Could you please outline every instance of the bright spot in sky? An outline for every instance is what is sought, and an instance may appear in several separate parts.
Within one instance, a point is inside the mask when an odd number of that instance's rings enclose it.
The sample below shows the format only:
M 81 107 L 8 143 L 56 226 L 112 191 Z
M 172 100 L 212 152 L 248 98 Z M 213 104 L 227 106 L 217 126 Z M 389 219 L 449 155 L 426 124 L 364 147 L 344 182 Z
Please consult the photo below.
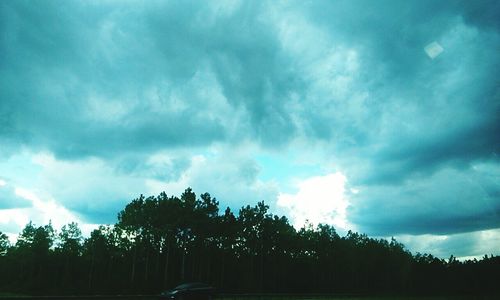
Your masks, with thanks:
M 426 46 L 424 49 L 428 56 L 432 59 L 433 59 L 439 55 L 444 51 L 443 47 L 438 43 L 434 41 Z
M 9 209 L 0 211 L 0 223 L 7 224 L 16 224 L 19 228 L 23 228 L 30 220 L 34 222 L 35 225 L 39 226 L 48 224 L 50 222 L 56 230 L 64 225 L 73 222 L 82 223 L 78 217 L 67 209 L 54 201 L 55 200 L 46 200 L 42 199 L 33 191 L 22 188 L 15 188 L 15 194 L 16 196 L 27 200 L 31 202 L 31 207 Z M 92 223 L 89 228 L 95 228 Z M 12 234 L 16 233 L 10 232 Z
M 26 224 L 31 220 L 37 226 L 42 226 L 51 223 L 54 229 L 59 230 L 62 226 L 73 222 L 77 222 L 84 236 L 89 236 L 92 230 L 98 228 L 99 224 L 84 223 L 79 217 L 52 199 L 43 199 L 33 191 L 23 188 L 16 187 L 14 192 L 17 197 L 25 199 L 31 202 L 31 207 L 6 209 L 0 210 L 0 224 L 11 228 L 10 232 L 4 230 L 4 233 L 8 236 L 11 243 L 15 243 L 19 234 Z M 0 179 L 0 187 L 7 183 Z M 18 230 L 12 231 L 13 228 Z
M 302 181 L 297 184 L 298 190 L 296 194 L 280 194 L 278 197 L 277 205 L 289 210 L 289 214 L 293 223 L 296 228 L 302 227 L 307 221 L 315 225 L 322 223 L 332 224 L 336 229 L 346 230 L 349 226 L 346 216 L 346 211 L 348 204 L 345 194 L 346 177 L 340 172 L 322 176 L 318 176 L 309 178 Z

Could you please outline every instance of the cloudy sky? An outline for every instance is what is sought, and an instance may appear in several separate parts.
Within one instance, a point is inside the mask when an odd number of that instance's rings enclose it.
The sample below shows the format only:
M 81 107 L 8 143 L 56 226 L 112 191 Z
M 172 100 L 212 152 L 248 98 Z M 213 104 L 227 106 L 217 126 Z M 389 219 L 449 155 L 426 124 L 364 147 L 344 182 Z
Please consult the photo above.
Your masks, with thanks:
M 197 193 L 209 192 L 225 206 L 235 209 L 265 199 L 274 213 L 287 215 L 296 228 L 308 221 L 332 223 L 342 234 L 351 229 L 377 237 L 395 237 L 413 250 L 441 256 L 466 257 L 500 253 L 500 55 L 500 1 L 153 1 L 0 1 L 0 230 L 14 238 L 30 219 L 41 226 L 51 220 L 56 227 L 75 220 L 88 232 L 96 224 L 115 223 L 117 212 L 138 195 L 179 194 L 190 185 Z

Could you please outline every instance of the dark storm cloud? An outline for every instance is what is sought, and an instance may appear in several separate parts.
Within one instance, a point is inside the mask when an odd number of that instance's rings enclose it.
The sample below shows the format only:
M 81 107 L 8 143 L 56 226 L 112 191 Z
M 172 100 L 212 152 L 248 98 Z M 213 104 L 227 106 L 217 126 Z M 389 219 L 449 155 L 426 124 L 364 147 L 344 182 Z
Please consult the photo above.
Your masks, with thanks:
M 314 2 L 305 4 L 309 21 L 324 28 L 341 43 L 356 50 L 361 67 L 352 84 L 352 94 L 342 100 L 333 96 L 328 104 L 334 107 L 325 114 L 319 108 L 307 110 L 305 126 L 310 135 L 328 141 L 333 153 L 341 163 L 351 183 L 362 192 L 353 197 L 348 217 L 361 231 L 376 235 L 409 234 L 447 234 L 496 228 L 500 226 L 500 191 L 498 163 L 500 120 L 500 82 L 496 74 L 500 64 L 500 58 L 496 53 L 500 45 L 499 28 L 493 20 L 491 10 L 499 12 L 498 5 L 487 2 L 464 6 L 457 2 L 406 2 L 388 1 L 381 3 L 343 1 L 327 4 Z M 438 41 L 445 49 L 437 59 L 430 59 L 422 49 L 432 41 Z M 355 92 L 365 92 L 368 96 L 352 106 Z M 310 99 L 329 96 L 308 91 Z M 486 168 L 473 170 L 474 164 L 486 162 Z
M 147 3 L 142 6 L 124 4 L 117 8 L 73 2 L 49 2 L 35 4 L 24 2 L 2 2 L 2 102 L 0 109 L 3 124 L 0 138 L 6 143 L 26 144 L 34 148 L 46 148 L 64 158 L 75 158 L 89 156 L 106 156 L 116 152 L 137 151 L 152 151 L 166 147 L 208 145 L 212 142 L 226 140 L 225 116 L 217 116 L 219 108 L 211 103 L 211 94 L 198 99 L 192 94 L 187 94 L 179 100 L 184 107 L 179 111 L 172 110 L 160 112 L 150 105 L 152 96 L 144 93 L 151 89 L 163 89 L 167 84 L 175 88 L 187 85 L 205 68 L 215 75 L 215 84 L 220 86 L 227 102 L 237 108 L 242 107 L 246 113 L 241 123 L 240 136 L 249 134 L 268 144 L 285 142 L 294 134 L 294 126 L 282 105 L 298 76 L 286 71 L 286 62 L 272 33 L 268 33 L 266 25 L 254 19 L 260 7 L 248 4 L 227 16 L 219 16 L 205 4 L 197 3 L 190 5 Z M 117 113 L 113 111 L 89 111 L 89 104 L 94 97 L 104 105 L 115 100 L 122 103 L 124 111 L 122 117 L 106 123 L 102 117 Z M 159 97 L 163 107 L 168 107 L 172 96 L 159 91 L 154 97 Z
M 401 2 L 393 1 L 378 3 L 344 1 L 326 8 L 323 3 L 312 9 L 311 22 L 317 22 L 341 37 L 341 41 L 359 50 L 361 59 L 364 65 L 355 88 L 367 91 L 370 95 L 361 108 L 371 113 L 367 116 L 358 111 L 351 119 L 353 127 L 331 120 L 331 130 L 320 129 L 326 139 L 338 137 L 350 143 L 336 145 L 347 152 L 360 148 L 360 154 L 369 158 L 369 163 L 378 167 L 389 164 L 387 172 L 394 173 L 393 164 L 400 168 L 399 179 L 422 169 L 432 169 L 448 162 L 469 162 L 499 151 L 497 133 L 500 128 L 500 106 L 499 81 L 495 75 L 500 64 L 500 60 L 496 54 L 500 41 L 497 28 L 483 32 L 480 28 L 470 28 L 461 24 L 465 14 L 469 23 L 477 24 L 467 8 L 461 10 L 456 2 Z M 445 48 L 445 53 L 434 61 L 424 54 L 423 47 L 435 40 L 441 41 Z M 475 15 L 479 19 L 482 13 L 492 15 L 488 11 L 498 6 L 485 3 L 474 5 Z M 379 170 L 362 175 L 375 182 L 388 177 Z M 313 126 L 324 127 L 327 122 L 321 118 Z M 360 115 L 365 119 L 360 127 L 355 121 Z M 339 134 L 334 131 L 340 126 L 345 130 Z M 362 4 L 364 9 L 355 9 Z M 347 22 L 346 15 L 352 17 Z
M 493 0 L 471 1 L 462 0 L 455 2 L 460 5 L 459 9 L 462 13 L 462 16 L 466 22 L 474 26 L 480 27 L 481 29 L 497 31 L 500 27 L 500 21 L 498 17 L 498 13 L 500 10 L 500 2 Z
M 396 17 L 406 25 L 378 31 L 386 35 L 379 38 L 372 30 L 367 43 L 375 47 L 373 53 L 390 53 L 390 56 L 379 55 L 379 60 L 371 60 L 364 77 L 372 97 L 369 110 L 374 114 L 366 123 L 376 125 L 371 127 L 369 133 L 354 141 L 356 146 L 346 145 L 344 154 L 354 148 L 361 171 L 351 173 L 352 182 L 356 182 L 363 192 L 354 197 L 349 219 L 365 232 L 380 235 L 387 235 L 403 233 L 418 234 L 447 234 L 496 228 L 500 227 L 499 161 L 496 155 L 499 151 L 498 134 L 500 130 L 500 82 L 495 74 L 500 66 L 500 59 L 496 53 L 500 43 L 499 28 L 492 22 L 480 20 L 482 14 L 491 15 L 490 10 L 498 10 L 498 6 L 486 2 L 474 6 L 475 14 L 471 14 L 468 7 L 444 5 L 441 1 L 426 7 L 431 11 L 419 14 L 420 3 L 416 5 L 416 9 L 405 10 Z M 433 60 L 425 56 L 421 48 L 433 40 L 439 41 L 445 49 L 441 56 Z M 475 170 L 473 165 L 484 162 L 491 170 Z M 376 19 L 383 13 L 374 13 Z
M 350 210 L 351 221 L 358 225 L 365 232 L 377 235 L 408 234 L 422 234 L 426 233 L 441 234 L 449 234 L 497 228 L 500 227 L 500 187 L 498 183 L 500 179 L 499 167 L 486 163 L 465 170 L 445 169 L 438 171 L 431 176 L 409 180 L 399 185 L 386 185 L 370 186 L 360 192 L 359 197 L 354 196 Z
M 135 104 L 124 101 L 131 98 L 136 102 L 149 102 L 142 93 L 152 81 L 161 77 L 160 70 L 154 68 L 166 62 L 161 60 L 156 64 L 148 58 L 148 49 L 141 46 L 138 29 L 123 22 L 124 16 L 110 8 L 90 7 L 91 13 L 83 13 L 83 7 L 70 3 L 49 2 L 41 4 L 44 9 L 24 2 L 2 3 L 2 12 L 5 22 L 4 30 L 2 74 L 2 111 L 6 127 L 10 129 L 4 137 L 34 147 L 46 148 L 63 157 L 76 157 L 92 155 L 104 156 L 117 151 L 153 149 L 163 146 L 173 146 L 181 144 L 203 144 L 221 138 L 223 133 L 217 120 L 207 120 L 201 115 L 193 113 L 194 109 L 176 113 L 158 113 L 146 105 L 131 108 L 140 108 L 133 111 L 125 111 L 123 118 L 112 122 L 93 119 L 94 115 L 101 116 L 112 115 L 114 111 L 88 111 L 89 98 L 98 95 L 103 104 L 112 99 L 120 99 L 125 107 Z M 113 32 L 114 26 L 121 27 Z M 137 17 L 132 14 L 130 21 Z
M 287 142 L 295 133 L 295 127 L 285 106 L 292 92 L 300 90 L 301 86 L 300 74 L 291 70 L 290 59 L 281 47 L 271 24 L 266 23 L 264 15 L 265 9 L 264 3 L 247 2 L 228 15 L 222 13 L 214 15 L 203 5 L 197 5 L 188 12 L 184 6 L 161 10 L 150 14 L 148 24 L 160 53 L 180 64 L 174 67 L 180 70 L 175 73 L 194 72 L 199 65 L 206 61 L 214 73 L 225 97 L 230 104 L 236 107 L 243 107 L 251 127 L 244 128 L 250 136 L 255 137 L 263 144 L 271 146 Z
M 431 62 L 422 49 L 428 42 L 441 39 L 456 27 L 461 18 L 479 28 L 494 28 L 492 21 L 486 21 L 481 17 L 496 6 L 491 2 L 463 7 L 455 2 L 424 3 L 391 1 L 380 4 L 345 1 L 337 3 L 313 3 L 302 6 L 309 21 L 336 38 L 334 44 L 344 44 L 358 51 L 362 67 L 353 85 L 356 90 L 369 92 L 369 99 L 362 102 L 361 111 L 347 112 L 347 119 L 341 116 L 349 99 L 333 99 L 325 102 L 340 112 L 338 116 L 323 112 L 324 107 L 306 105 L 307 99 L 327 97 L 310 89 L 312 84 L 295 64 L 303 58 L 292 56 L 279 39 L 278 32 L 266 13 L 269 3 L 245 3 L 229 12 L 197 2 L 185 4 L 153 2 L 138 6 L 124 4 L 117 8 L 78 3 L 45 2 L 43 10 L 24 2 L 2 4 L 3 25 L 2 104 L 2 139 L 8 144 L 15 142 L 46 148 L 65 158 L 95 155 L 100 156 L 123 151 L 153 151 L 165 147 L 206 145 L 228 139 L 226 117 L 208 118 L 204 112 L 217 113 L 218 107 L 209 104 L 211 98 L 193 99 L 188 95 L 179 101 L 187 107 L 180 111 L 157 112 L 150 104 L 152 98 L 144 91 L 164 85 L 183 86 L 204 68 L 208 68 L 226 100 L 235 109 L 242 108 L 245 113 L 238 122 L 239 135 L 255 138 L 265 146 L 284 145 L 298 134 L 298 125 L 313 137 L 330 140 L 336 148 L 350 152 L 354 146 L 366 150 L 374 164 L 398 161 L 411 173 L 412 169 L 426 168 L 462 157 L 468 160 L 499 150 L 492 137 L 499 127 L 498 82 L 493 75 L 499 64 L 494 55 L 498 39 L 496 31 L 478 34 L 468 41 L 475 45 L 450 44 L 442 58 Z M 88 102 L 94 97 L 104 103 L 118 101 L 125 107 L 121 117 L 109 122 L 94 118 L 116 113 L 112 111 L 88 111 Z M 462 114 L 453 119 L 454 111 L 464 105 L 469 113 L 483 113 L 481 120 L 465 121 Z M 297 112 L 290 108 L 292 94 L 304 100 L 304 107 Z M 429 119 L 443 118 L 458 124 L 448 130 L 445 124 L 429 124 Z M 457 75 L 456 65 L 461 66 L 457 85 L 442 87 L 447 78 Z M 416 107 L 405 114 L 397 109 L 406 102 Z M 468 139 L 467 146 L 457 150 L 457 141 Z M 171 95 L 159 92 L 158 97 L 168 99 Z M 398 128 L 387 135 L 379 133 L 392 128 Z M 173 105 L 167 101 L 162 106 Z M 374 144 L 382 146 L 373 150 Z M 413 161 L 404 161 L 411 156 Z
M 499 181 L 490 180 L 499 176 L 500 86 L 497 71 L 500 67 L 499 5 L 497 1 L 321 1 L 294 3 L 260 2 L 135 2 L 5 1 L 0 4 L 0 152 L 5 157 L 25 147 L 34 152 L 47 150 L 60 160 L 87 163 L 86 158 L 98 157 L 106 165 L 82 170 L 82 175 L 108 170 L 99 182 L 82 178 L 81 190 L 62 192 L 51 186 L 55 198 L 92 220 L 108 220 L 105 212 L 121 207 L 131 194 L 120 191 L 126 186 L 135 192 L 146 187 L 124 177 L 153 179 L 183 184 L 181 175 L 189 173 L 206 190 L 238 194 L 234 187 L 244 186 L 239 193 L 254 192 L 259 168 L 238 153 L 204 163 L 205 169 L 192 164 L 191 156 L 216 143 L 226 150 L 250 142 L 258 149 L 286 150 L 292 145 L 306 149 L 319 145 L 346 173 L 349 183 L 362 191 L 354 199 L 349 219 L 365 231 L 377 234 L 408 233 L 450 233 L 498 227 Z M 444 52 L 433 60 L 427 56 L 423 48 L 435 40 L 444 47 Z M 147 161 L 152 154 L 166 150 L 186 152 L 163 161 Z M 238 174 L 239 167 L 249 173 L 231 177 L 221 173 L 219 182 L 211 177 L 215 169 L 227 170 L 228 174 Z M 68 200 L 80 191 L 79 199 Z M 86 198 L 99 200 L 88 204 Z
M 431 212 L 419 213 L 403 213 L 393 210 L 390 216 L 384 214 L 386 218 L 382 220 L 380 216 L 372 223 L 368 220 L 356 220 L 360 226 L 360 229 L 370 235 L 382 236 L 402 234 L 413 234 L 417 235 L 426 233 L 437 234 L 452 234 L 492 229 L 500 227 L 500 206 L 494 211 L 487 210 L 482 213 L 476 213 L 463 216 L 457 216 L 445 214 L 441 211 L 436 210 Z M 454 206 L 449 207 L 443 207 L 447 210 Z M 379 210 L 373 209 L 372 213 Z M 405 201 L 410 200 L 406 196 Z

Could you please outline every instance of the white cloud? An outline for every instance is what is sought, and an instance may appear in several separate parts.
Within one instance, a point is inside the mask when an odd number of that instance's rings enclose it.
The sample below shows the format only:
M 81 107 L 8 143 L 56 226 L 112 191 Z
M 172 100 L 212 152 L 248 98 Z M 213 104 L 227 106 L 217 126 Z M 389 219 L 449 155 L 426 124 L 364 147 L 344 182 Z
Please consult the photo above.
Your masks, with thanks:
M 32 210 L 31 208 L 19 208 L 17 209 L 6 209 L 0 210 L 0 225 L 2 226 L 1 231 L 7 233 L 16 234 L 29 222 L 30 218 L 30 214 Z
M 32 203 L 31 207 L 25 208 L 17 208 L 0 210 L 0 225 L 13 243 L 26 224 L 30 221 L 39 226 L 48 224 L 50 222 L 55 229 L 61 228 L 62 226 L 71 222 L 76 222 L 79 224 L 84 224 L 80 218 L 53 199 L 43 199 L 32 190 L 16 187 L 15 192 L 16 196 L 27 200 Z M 87 223 L 85 228 L 89 227 Z
M 18 187 L 14 189 L 17 197 L 30 201 L 32 205 L 30 207 L 6 209 L 0 210 L 0 228 L 3 233 L 7 234 L 11 243 L 15 243 L 19 234 L 25 226 L 31 221 L 38 226 L 46 225 L 50 222 L 54 229 L 58 230 L 64 225 L 74 222 L 78 223 L 84 237 L 89 236 L 92 230 L 96 229 L 100 224 L 85 223 L 80 217 L 63 206 L 54 199 L 40 197 L 36 192 L 28 189 Z
M 283 193 L 279 195 L 277 205 L 285 208 L 289 210 L 289 214 L 295 227 L 301 227 L 307 221 L 313 224 L 326 223 L 334 225 L 337 229 L 344 230 L 350 229 L 352 226 L 347 220 L 346 210 L 349 204 L 346 194 L 345 186 L 347 181 L 346 177 L 340 172 L 321 176 L 316 176 L 300 181 L 297 185 L 298 191 L 294 194 L 285 194 Z
M 208 192 L 220 201 L 220 209 L 223 210 L 227 206 L 236 211 L 243 205 L 247 204 L 252 205 L 257 202 L 263 200 L 272 205 L 276 198 L 278 188 L 276 182 L 272 180 L 263 180 L 259 178 L 261 167 L 251 156 L 252 151 L 245 147 L 222 147 L 214 146 L 207 151 L 191 156 L 189 167 L 183 171 L 179 178 L 169 181 L 163 181 L 155 179 L 148 179 L 146 184 L 149 191 L 155 195 L 164 190 L 169 194 L 180 195 L 187 187 L 191 187 L 197 194 Z
M 43 200 L 37 195 L 33 192 L 29 190 L 20 188 L 16 188 L 15 192 L 17 196 L 21 197 L 32 202 L 32 206 L 30 214 L 30 219 L 37 223 L 42 224 L 46 224 L 52 221 L 52 225 L 56 228 L 60 227 L 71 222 L 78 222 L 78 218 L 66 208 L 59 204 L 53 199 Z
M 74 161 L 66 161 L 58 160 L 50 154 L 37 154 L 33 156 L 33 163 L 42 167 L 39 175 L 35 181 L 38 190 L 42 190 L 46 193 L 48 197 L 56 199 L 66 207 L 73 210 L 86 214 L 91 218 L 93 214 L 107 213 L 109 215 L 114 215 L 130 200 L 142 193 L 147 192 L 145 188 L 145 179 L 140 177 L 128 176 L 128 174 L 120 174 L 116 171 L 112 161 L 110 162 L 96 158 Z
M 92 158 L 68 161 L 58 159 L 50 152 L 33 152 L 25 151 L 0 164 L 0 168 L 9 176 L 8 186 L 17 187 L 14 192 L 18 198 L 31 201 L 35 210 L 44 212 L 55 211 L 60 215 L 57 220 L 64 216 L 66 221 L 74 221 L 71 216 L 77 216 L 88 222 L 100 222 L 107 223 L 114 222 L 118 211 L 124 207 L 126 203 L 142 193 L 146 194 L 150 191 L 146 190 L 146 178 L 157 169 L 143 174 L 130 174 L 119 171 L 115 165 L 120 159 L 107 161 L 99 158 Z M 29 216 L 38 223 L 47 223 L 48 219 Z M 148 157 L 140 157 L 140 161 L 148 161 Z M 67 211 L 61 211 L 59 207 L 63 207 Z M 154 166 L 159 169 L 164 165 Z

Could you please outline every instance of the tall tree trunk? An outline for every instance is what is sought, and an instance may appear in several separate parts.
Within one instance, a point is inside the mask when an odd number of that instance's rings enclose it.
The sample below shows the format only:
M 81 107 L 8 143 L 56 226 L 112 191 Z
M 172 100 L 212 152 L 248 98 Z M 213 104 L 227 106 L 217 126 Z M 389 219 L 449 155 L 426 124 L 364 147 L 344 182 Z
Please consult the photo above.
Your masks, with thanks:
M 148 282 L 148 278 L 149 280 L 148 276 L 149 270 L 149 248 L 147 248 L 146 253 L 145 271 L 145 281 L 147 285 Z
M 211 275 L 210 277 L 211 273 L 211 254 L 213 253 L 209 252 L 209 255 L 207 257 L 207 275 L 206 280 L 207 282 L 211 282 Z
M 109 258 L 109 262 L 107 264 L 106 274 L 107 278 L 111 278 L 115 277 L 115 283 L 116 281 L 116 270 L 114 270 L 114 256 L 111 254 Z M 102 274 L 101 276 L 101 281 L 102 279 Z M 121 279 L 119 276 L 119 280 Z M 120 264 L 119 264 L 120 266 L 122 265 Z
M 223 249 L 222 253 L 222 257 L 221 274 L 220 285 L 222 289 L 224 289 L 225 273 L 225 252 Z
M 134 253 L 132 262 L 132 266 L 131 273 L 130 282 L 132 286 L 134 285 L 135 277 L 136 262 L 137 254 L 137 247 L 134 247 Z
M 169 265 L 170 247 L 170 243 L 167 242 L 167 252 L 165 261 L 164 272 L 164 287 L 167 288 L 168 286 L 168 279 L 169 279 L 168 275 Z
M 196 263 L 197 259 L 196 255 L 192 255 L 194 254 L 194 249 L 191 253 L 191 260 L 190 258 L 191 264 L 191 271 L 188 278 L 191 279 L 195 278 L 196 274 Z
M 63 287 L 64 286 L 67 286 L 68 283 L 73 281 L 71 277 L 71 274 L 69 264 L 70 266 L 69 259 L 69 255 L 66 254 L 65 264 L 63 273 L 64 275 L 64 279 L 63 277 L 64 283 Z
M 201 257 L 201 255 L 203 252 L 200 248 L 198 255 L 197 254 L 198 266 L 198 281 L 200 281 L 202 280 L 203 272 L 203 257 Z
M 156 284 L 160 283 L 158 282 L 160 274 L 159 268 L 160 266 L 160 253 L 161 249 L 160 248 L 156 249 L 156 250 L 155 271 L 154 275 L 157 279 L 155 284 Z
M 92 284 L 94 268 L 95 260 L 95 249 L 92 254 L 91 261 L 91 263 L 89 272 L 88 281 L 88 288 L 90 292 L 92 289 Z
M 184 281 L 185 279 L 185 261 L 186 251 L 187 250 L 183 249 L 182 259 L 181 274 L 181 280 Z
M 264 286 L 264 257 L 263 242 L 261 242 L 261 254 L 260 269 L 261 273 L 260 271 L 260 291 L 263 292 Z

